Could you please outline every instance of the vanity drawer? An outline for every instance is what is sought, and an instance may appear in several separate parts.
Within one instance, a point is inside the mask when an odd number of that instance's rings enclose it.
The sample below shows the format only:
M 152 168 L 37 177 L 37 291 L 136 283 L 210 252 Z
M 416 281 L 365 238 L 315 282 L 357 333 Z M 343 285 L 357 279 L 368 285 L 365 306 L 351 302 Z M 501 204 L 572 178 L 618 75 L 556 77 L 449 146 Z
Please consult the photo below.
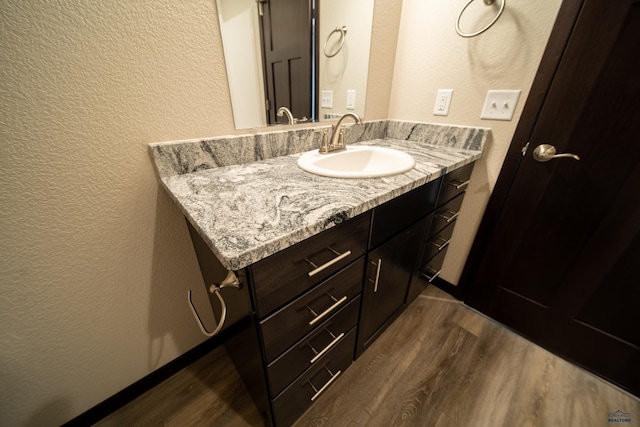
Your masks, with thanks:
M 434 214 L 431 230 L 429 234 L 430 236 L 435 234 L 446 226 L 454 224 L 459 214 L 464 197 L 464 193 L 458 195 L 453 199 L 438 208 Z
M 318 362 L 326 353 L 337 347 L 353 327 L 357 324 L 360 302 L 360 297 L 358 296 L 328 320 L 321 325 L 314 331 L 302 339 L 274 361 L 267 368 L 267 374 L 272 397 L 276 396 L 301 373 Z
M 455 223 L 451 223 L 443 229 L 438 232 L 430 237 L 425 243 L 425 247 L 423 257 L 423 261 L 426 262 L 443 251 L 445 251 L 449 244 L 454 230 Z
M 368 248 L 374 248 L 429 213 L 435 208 L 441 179 L 439 178 L 392 200 L 389 201 L 375 208 L 373 212 L 370 243 Z
M 255 300 L 256 310 L 259 318 L 263 318 L 271 312 L 307 290 L 356 259 L 365 253 L 370 223 L 370 213 L 368 212 L 279 252 L 254 264 L 250 267 L 255 291 Z
M 275 423 L 278 427 L 289 426 L 330 386 L 335 382 L 344 370 L 348 368 L 353 360 L 356 330 L 352 329 L 336 347 L 321 358 L 316 365 L 310 368 L 273 400 L 273 408 Z
M 446 254 L 447 248 L 445 248 L 427 262 L 421 269 L 421 277 L 426 280 L 430 283 L 434 280 L 440 275 L 442 267 Z
M 470 163 L 445 175 L 443 180 L 442 185 L 438 199 L 438 205 L 441 205 L 466 190 L 470 179 L 474 164 L 475 163 Z
M 269 363 L 294 343 L 318 326 L 341 308 L 361 293 L 364 270 L 365 258 L 361 257 L 353 264 L 331 277 L 321 284 L 292 302 L 264 320 L 260 324 L 263 340 L 266 359 Z

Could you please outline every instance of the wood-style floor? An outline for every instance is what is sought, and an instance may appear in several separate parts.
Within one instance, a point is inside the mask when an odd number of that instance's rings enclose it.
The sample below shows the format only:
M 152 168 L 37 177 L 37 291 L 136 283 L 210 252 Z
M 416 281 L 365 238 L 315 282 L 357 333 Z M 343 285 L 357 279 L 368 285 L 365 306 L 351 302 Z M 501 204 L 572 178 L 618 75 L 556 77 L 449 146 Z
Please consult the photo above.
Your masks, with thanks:
M 608 414 L 620 410 L 630 414 L 631 422 L 622 425 L 640 425 L 640 400 L 533 344 L 502 326 L 475 312 L 436 288 L 430 286 L 296 423 L 294 427 L 347 426 L 493 427 L 498 426 L 611 426 L 619 423 L 608 423 Z M 224 349 L 219 348 L 101 421 L 97 426 L 261 426 L 261 420 Z

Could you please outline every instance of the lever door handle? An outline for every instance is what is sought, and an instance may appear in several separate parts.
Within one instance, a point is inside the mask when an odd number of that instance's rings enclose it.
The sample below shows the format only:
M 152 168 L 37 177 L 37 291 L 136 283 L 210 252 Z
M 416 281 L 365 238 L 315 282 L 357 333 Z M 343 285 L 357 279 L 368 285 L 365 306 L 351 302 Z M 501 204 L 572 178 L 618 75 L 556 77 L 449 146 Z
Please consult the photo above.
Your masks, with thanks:
M 580 156 L 570 153 L 556 154 L 556 149 L 553 145 L 547 144 L 541 144 L 536 147 L 533 152 L 533 157 L 536 161 L 541 162 L 546 162 L 558 158 L 572 158 L 576 160 L 580 160 Z

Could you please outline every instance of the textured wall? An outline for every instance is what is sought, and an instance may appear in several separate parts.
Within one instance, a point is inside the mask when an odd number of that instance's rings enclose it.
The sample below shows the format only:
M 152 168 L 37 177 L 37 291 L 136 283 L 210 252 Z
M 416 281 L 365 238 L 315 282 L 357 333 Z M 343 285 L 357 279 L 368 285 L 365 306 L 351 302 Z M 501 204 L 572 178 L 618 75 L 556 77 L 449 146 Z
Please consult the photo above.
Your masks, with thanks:
M 459 37 L 455 31 L 456 17 L 466 2 L 455 2 L 448 0 L 404 0 L 399 34 L 389 118 L 437 123 L 488 127 L 492 129 L 492 138 L 485 149 L 483 159 L 477 162 L 447 256 L 441 277 L 453 283 L 457 283 L 477 229 L 510 143 L 560 5 L 562 0 L 543 0 L 532 2 L 507 2 L 504 13 L 493 27 L 483 34 L 470 39 Z M 490 89 L 522 89 L 513 121 L 489 121 L 479 119 L 486 93 Z M 465 12 L 461 21 L 462 31 L 471 32 L 481 28 L 492 19 L 501 0 L 489 8 L 481 1 L 474 1 Z M 449 115 L 445 117 L 432 115 L 437 89 L 454 89 Z
M 206 297 L 187 231 L 180 213 L 157 184 L 146 144 L 151 142 L 230 133 L 234 130 L 214 0 L 198 1 L 43 1 L 2 0 L 0 7 L 0 133 L 0 276 L 2 284 L 0 319 L 0 425 L 58 425 L 98 403 L 201 342 L 203 338 L 186 307 L 187 288 L 196 287 L 202 300 Z

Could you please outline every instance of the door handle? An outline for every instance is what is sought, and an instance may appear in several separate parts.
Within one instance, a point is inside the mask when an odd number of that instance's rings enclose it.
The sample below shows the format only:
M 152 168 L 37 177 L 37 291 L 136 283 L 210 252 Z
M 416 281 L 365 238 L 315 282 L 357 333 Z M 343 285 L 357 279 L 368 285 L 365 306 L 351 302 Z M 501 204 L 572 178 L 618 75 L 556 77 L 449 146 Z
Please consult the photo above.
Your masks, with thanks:
M 533 152 L 533 157 L 536 161 L 541 162 L 546 162 L 558 158 L 572 158 L 576 160 L 580 160 L 580 156 L 570 153 L 556 154 L 556 149 L 553 145 L 547 144 L 541 144 L 536 147 Z

